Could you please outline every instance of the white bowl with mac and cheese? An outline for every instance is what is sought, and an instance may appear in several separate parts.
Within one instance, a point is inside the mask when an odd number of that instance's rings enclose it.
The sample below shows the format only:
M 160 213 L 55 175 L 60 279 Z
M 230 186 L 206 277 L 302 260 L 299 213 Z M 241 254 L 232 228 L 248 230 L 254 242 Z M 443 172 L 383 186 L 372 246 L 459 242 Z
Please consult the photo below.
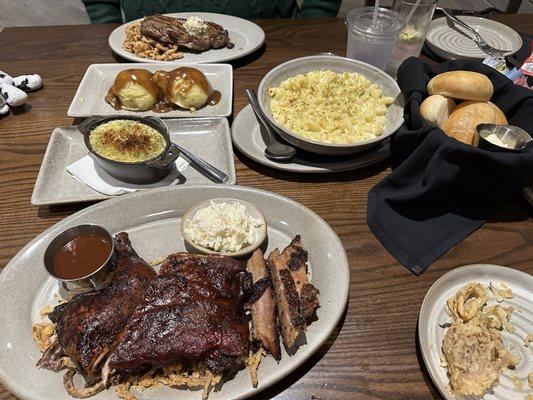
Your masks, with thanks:
M 395 80 L 384 72 L 368 64 L 359 61 L 331 55 L 318 55 L 295 59 L 281 64 L 267 73 L 259 85 L 258 94 L 259 103 L 264 113 L 278 134 L 288 142 L 304 150 L 321 154 L 332 155 L 353 154 L 370 148 L 392 135 L 403 124 L 403 99 L 399 88 Z

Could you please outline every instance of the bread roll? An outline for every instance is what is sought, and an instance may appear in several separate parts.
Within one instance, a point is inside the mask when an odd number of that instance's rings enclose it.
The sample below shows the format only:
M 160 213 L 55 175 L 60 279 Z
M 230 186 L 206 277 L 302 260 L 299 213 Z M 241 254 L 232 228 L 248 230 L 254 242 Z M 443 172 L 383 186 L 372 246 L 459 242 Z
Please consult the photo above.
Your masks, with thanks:
M 507 120 L 505 115 L 501 109 L 497 106 L 491 102 L 489 101 L 487 104 L 492 107 L 495 113 L 495 121 L 494 123 L 501 125 L 506 125 L 508 124 L 508 120 Z
M 461 103 L 455 108 L 450 116 L 443 126 L 445 133 L 466 144 L 477 146 L 478 138 L 476 131 L 477 125 L 484 123 L 491 123 L 506 124 L 507 121 L 502 111 L 495 105 L 489 102 L 466 101 Z
M 428 121 L 435 124 L 441 128 L 452 112 L 456 105 L 453 99 L 445 97 L 441 95 L 436 94 L 428 97 L 423 101 L 420 107 L 420 112 L 423 117 Z
M 434 94 L 438 94 L 456 99 L 482 101 L 489 101 L 493 93 L 493 86 L 491 81 L 484 75 L 479 73 L 468 71 L 451 71 L 449 72 L 441 73 L 430 80 L 427 86 L 427 90 L 430 95 Z

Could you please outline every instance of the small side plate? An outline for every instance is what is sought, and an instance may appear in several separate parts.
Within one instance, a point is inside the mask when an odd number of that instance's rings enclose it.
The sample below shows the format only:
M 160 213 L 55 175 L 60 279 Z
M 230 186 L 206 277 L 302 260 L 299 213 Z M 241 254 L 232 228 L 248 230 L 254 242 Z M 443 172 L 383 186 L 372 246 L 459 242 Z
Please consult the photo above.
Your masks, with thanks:
M 158 113 L 151 111 L 143 111 L 115 110 L 112 106 L 105 102 L 105 97 L 109 89 L 113 84 L 116 76 L 120 71 L 128 69 L 144 69 L 154 72 L 158 70 L 170 71 L 181 66 L 189 66 L 185 63 L 166 63 L 155 64 L 151 63 L 111 64 L 93 64 L 88 67 L 68 110 L 67 114 L 71 117 L 87 117 L 96 115 L 105 116 L 127 115 L 146 116 L 152 115 L 162 118 L 222 117 L 230 116 L 232 109 L 233 83 L 233 67 L 229 64 L 196 64 L 192 66 L 204 73 L 214 90 L 218 90 L 221 94 L 220 102 L 215 105 L 208 105 L 198 110 L 193 113 L 187 110 L 175 110 L 165 113 Z
M 472 36 L 466 29 L 448 22 L 446 18 L 436 18 L 430 23 L 426 38 L 427 45 L 434 53 L 443 58 L 451 60 L 464 58 L 471 59 L 484 59 L 488 55 L 481 51 L 471 38 Z M 522 38 L 517 32 L 502 23 L 484 18 L 471 16 L 460 16 L 459 18 L 477 31 L 480 35 L 487 43 L 495 48 L 505 50 L 509 50 L 505 55 L 507 56 L 515 53 L 522 47 Z
M 75 126 L 56 128 L 52 133 L 34 188 L 31 200 L 32 204 L 37 206 L 103 200 L 111 197 L 95 191 L 76 179 L 67 172 L 65 168 L 88 153 L 84 143 L 82 135 Z M 236 184 L 234 160 L 227 118 L 206 118 L 204 119 L 184 119 L 166 120 L 171 140 L 181 145 L 227 174 L 230 178 L 227 184 Z M 206 178 L 191 165 L 183 173 L 181 184 L 186 185 L 208 184 L 213 182 Z
M 487 394 L 482 399 L 491 400 L 523 400 L 527 394 L 531 392 L 527 384 L 527 376 L 533 361 L 533 352 L 524 345 L 524 339 L 526 335 L 533 332 L 533 276 L 511 268 L 494 265 L 482 264 L 475 264 L 457 268 L 447 273 L 437 280 L 428 291 L 423 301 L 419 317 L 418 330 L 419 342 L 424 361 L 433 381 L 444 398 L 448 400 L 456 399 L 450 391 L 446 368 L 441 365 L 441 344 L 447 329 L 442 326 L 450 321 L 450 317 L 446 314 L 446 300 L 453 296 L 466 284 L 476 282 L 488 286 L 491 282 L 498 287 L 502 281 L 511 288 L 514 298 L 505 300 L 501 303 L 504 307 L 511 305 L 516 309 L 509 320 L 515 328 L 515 333 L 509 333 L 504 329 L 502 333 L 505 345 L 509 348 L 512 354 L 520 358 L 520 362 L 514 370 L 507 369 L 501 374 L 499 383 Z M 513 386 L 513 379 L 514 375 L 522 381 L 522 389 L 518 390 Z M 494 297 L 489 296 L 488 304 L 495 304 Z

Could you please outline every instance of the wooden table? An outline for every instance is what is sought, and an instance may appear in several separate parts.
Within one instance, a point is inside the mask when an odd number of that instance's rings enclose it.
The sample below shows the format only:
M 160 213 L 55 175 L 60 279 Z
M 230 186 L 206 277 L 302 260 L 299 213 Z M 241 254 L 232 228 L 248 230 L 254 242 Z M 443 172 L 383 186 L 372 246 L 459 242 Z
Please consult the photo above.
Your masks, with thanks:
M 437 278 L 456 267 L 472 263 L 495 263 L 533 273 L 533 238 L 532 209 L 520 195 L 512 196 L 490 221 L 430 267 L 421 277 L 415 277 L 392 257 L 371 234 L 366 223 L 366 203 L 368 190 L 390 172 L 387 161 L 358 171 L 324 175 L 298 175 L 265 168 L 236 151 L 237 184 L 269 190 L 296 200 L 318 213 L 334 228 L 345 246 L 351 264 L 351 289 L 349 305 L 343 320 L 325 345 L 302 367 L 281 382 L 260 394 L 257 399 L 375 399 L 440 399 L 423 364 L 416 342 L 417 317 L 424 294 Z M 65 114 L 86 68 L 93 63 L 117 62 L 107 44 L 107 38 L 115 25 L 7 28 L 0 35 L 0 67 L 12 75 L 37 72 L 44 78 L 45 88 L 30 95 L 25 110 L 0 120 L 0 266 L 4 267 L 20 248 L 37 234 L 69 215 L 87 206 L 83 204 L 38 208 L 30 205 L 31 192 L 51 133 L 54 127 L 73 124 L 73 120 Z M 322 19 L 318 20 L 267 20 L 259 22 L 266 33 L 267 45 L 254 55 L 235 62 L 235 116 L 245 105 L 244 88 L 257 86 L 262 76 L 279 63 L 298 57 L 326 51 L 345 54 L 345 29 L 342 19 Z M 533 34 L 533 17 L 529 15 L 503 15 L 496 18 L 519 31 Z M 16 398 L 0 386 L 0 400 Z

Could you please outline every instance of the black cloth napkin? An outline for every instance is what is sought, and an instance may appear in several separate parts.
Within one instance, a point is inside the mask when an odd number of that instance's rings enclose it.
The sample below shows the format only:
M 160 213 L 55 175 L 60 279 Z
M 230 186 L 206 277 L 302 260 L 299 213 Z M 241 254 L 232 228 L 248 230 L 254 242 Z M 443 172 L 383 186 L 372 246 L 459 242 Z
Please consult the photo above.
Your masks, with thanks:
M 468 70 L 484 73 L 494 84 L 494 94 L 491 100 L 503 110 L 510 123 L 533 133 L 533 91 L 516 85 L 500 73 L 478 61 L 464 60 L 451 61 L 432 65 L 412 56 L 399 67 L 398 82 L 405 99 L 404 124 L 391 140 L 391 152 L 393 172 L 370 190 L 368 197 L 367 222 L 372 232 L 390 253 L 416 275 L 420 274 L 434 261 L 478 228 L 497 210 L 503 199 L 511 193 L 533 182 L 533 145 L 531 144 L 520 153 L 507 153 L 491 152 L 464 144 L 448 136 L 440 129 L 424 120 L 419 112 L 420 103 L 428 94 L 426 88 L 428 81 L 437 74 L 453 70 Z

